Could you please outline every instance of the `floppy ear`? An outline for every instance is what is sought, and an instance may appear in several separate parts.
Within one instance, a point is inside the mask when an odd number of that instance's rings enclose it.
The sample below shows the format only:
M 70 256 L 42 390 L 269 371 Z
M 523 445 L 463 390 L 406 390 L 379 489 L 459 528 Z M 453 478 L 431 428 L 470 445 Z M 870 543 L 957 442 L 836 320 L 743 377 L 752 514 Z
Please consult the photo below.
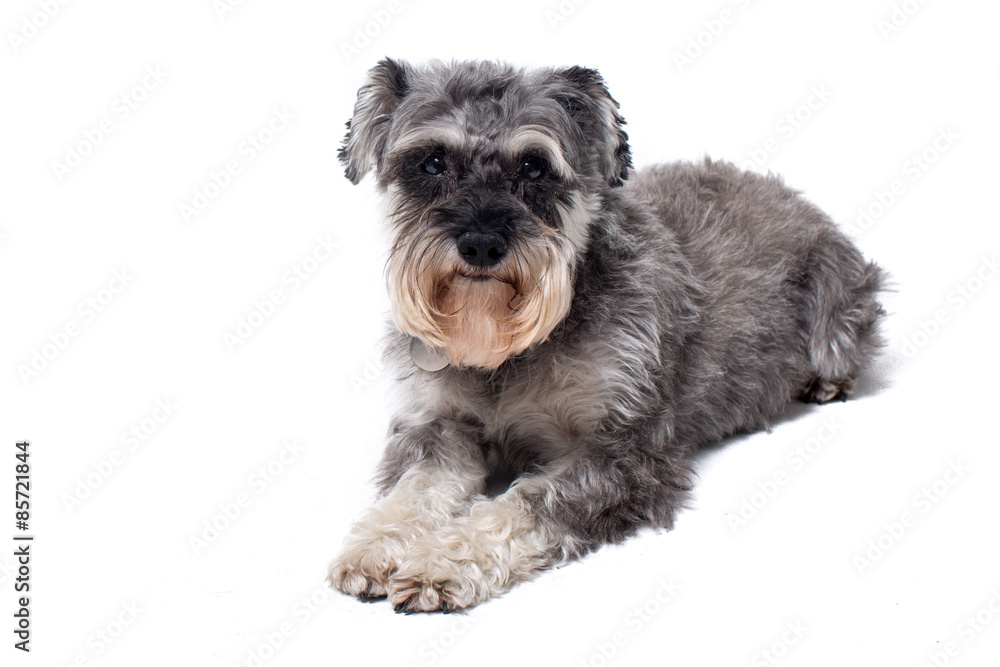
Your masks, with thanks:
M 608 184 L 614 187 L 622 186 L 632 167 L 631 155 L 627 135 L 623 128 L 625 121 L 618 111 L 619 105 L 611 96 L 603 78 L 596 70 L 576 66 L 557 70 L 554 74 L 571 84 L 570 92 L 557 95 L 557 99 L 567 110 L 580 127 L 591 148 L 591 157 L 599 167 Z
M 369 71 L 367 82 L 360 88 L 352 119 L 347 122 L 348 132 L 338 154 L 340 161 L 344 164 L 347 178 L 356 185 L 374 165 L 383 151 L 390 127 L 392 114 L 408 90 L 409 66 L 404 62 L 385 58 Z

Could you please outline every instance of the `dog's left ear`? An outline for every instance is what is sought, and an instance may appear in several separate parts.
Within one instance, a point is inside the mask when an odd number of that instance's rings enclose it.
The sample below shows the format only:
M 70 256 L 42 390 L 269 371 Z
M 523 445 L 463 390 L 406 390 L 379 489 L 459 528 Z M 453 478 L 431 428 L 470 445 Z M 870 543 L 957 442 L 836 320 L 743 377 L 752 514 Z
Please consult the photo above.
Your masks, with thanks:
M 409 89 L 408 78 L 411 70 L 407 63 L 385 58 L 369 71 L 366 83 L 360 88 L 352 119 L 347 122 L 348 132 L 338 154 L 340 161 L 344 164 L 347 178 L 355 185 L 370 171 L 384 150 L 390 127 L 392 114 Z
M 611 96 L 602 76 L 596 70 L 575 66 L 554 71 L 556 76 L 570 84 L 569 92 L 557 93 L 557 99 L 567 110 L 580 127 L 591 148 L 592 156 L 610 186 L 615 187 L 622 186 L 632 167 L 631 154 L 626 133 L 623 128 L 625 121 L 618 111 L 619 105 Z

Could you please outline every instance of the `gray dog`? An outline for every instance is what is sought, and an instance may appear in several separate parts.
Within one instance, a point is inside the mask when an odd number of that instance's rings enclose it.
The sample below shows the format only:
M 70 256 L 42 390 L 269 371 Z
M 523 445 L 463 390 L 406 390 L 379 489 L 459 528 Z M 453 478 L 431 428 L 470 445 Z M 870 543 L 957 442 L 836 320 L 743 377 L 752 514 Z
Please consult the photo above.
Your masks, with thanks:
M 649 526 L 669 528 L 691 482 L 690 454 L 703 444 L 763 427 L 793 398 L 820 403 L 848 397 L 861 370 L 878 351 L 882 272 L 862 256 L 827 216 L 775 177 L 747 173 L 723 162 L 669 164 L 633 172 L 624 121 L 598 72 L 580 67 L 526 71 L 490 62 L 410 64 L 386 59 L 373 68 L 361 90 L 340 156 L 354 184 L 372 169 L 386 199 L 392 245 L 387 271 L 394 321 L 386 351 L 403 393 L 377 479 L 382 497 L 351 530 L 344 552 L 330 565 L 329 580 L 339 590 L 364 599 L 387 597 L 397 611 L 448 611 L 478 604 L 537 574 Z

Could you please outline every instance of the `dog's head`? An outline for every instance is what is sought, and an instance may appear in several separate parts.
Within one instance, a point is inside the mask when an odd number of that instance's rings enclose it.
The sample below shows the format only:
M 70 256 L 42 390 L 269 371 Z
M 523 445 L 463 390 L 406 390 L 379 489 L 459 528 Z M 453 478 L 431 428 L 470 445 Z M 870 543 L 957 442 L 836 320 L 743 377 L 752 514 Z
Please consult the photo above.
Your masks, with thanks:
M 387 58 L 373 68 L 360 92 L 340 155 L 348 178 L 356 184 L 373 168 L 380 188 L 387 193 L 392 246 L 387 270 L 394 320 L 401 331 L 446 354 L 451 364 L 491 369 L 546 338 L 570 310 L 574 272 L 585 251 L 602 189 L 621 186 L 632 165 L 619 108 L 597 71 L 578 67 L 525 71 L 493 63 L 430 64 L 419 68 Z

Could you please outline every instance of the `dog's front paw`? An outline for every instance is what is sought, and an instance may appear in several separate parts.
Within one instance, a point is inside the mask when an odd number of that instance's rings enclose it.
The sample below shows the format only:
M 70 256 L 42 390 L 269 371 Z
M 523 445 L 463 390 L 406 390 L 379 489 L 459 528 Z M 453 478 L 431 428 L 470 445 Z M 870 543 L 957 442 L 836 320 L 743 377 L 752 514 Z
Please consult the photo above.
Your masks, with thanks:
M 407 613 L 440 611 L 446 613 L 466 608 L 484 601 L 490 597 L 486 579 L 491 574 L 482 570 L 469 560 L 455 560 L 446 552 L 434 550 L 417 550 L 422 553 L 412 552 L 389 579 L 388 599 L 397 612 Z
M 398 567 L 402 546 L 387 538 L 372 541 L 351 543 L 330 565 L 327 580 L 331 586 L 344 593 L 363 599 L 378 599 L 386 596 L 389 578 Z
M 530 578 L 551 562 L 550 553 L 553 547 L 542 532 L 535 529 L 535 519 L 521 502 L 483 501 L 473 507 L 469 516 L 459 518 L 442 528 L 415 541 L 407 551 L 397 570 L 389 577 L 388 598 L 397 611 L 408 613 L 426 611 L 453 611 L 473 606 L 504 593 L 514 584 Z

